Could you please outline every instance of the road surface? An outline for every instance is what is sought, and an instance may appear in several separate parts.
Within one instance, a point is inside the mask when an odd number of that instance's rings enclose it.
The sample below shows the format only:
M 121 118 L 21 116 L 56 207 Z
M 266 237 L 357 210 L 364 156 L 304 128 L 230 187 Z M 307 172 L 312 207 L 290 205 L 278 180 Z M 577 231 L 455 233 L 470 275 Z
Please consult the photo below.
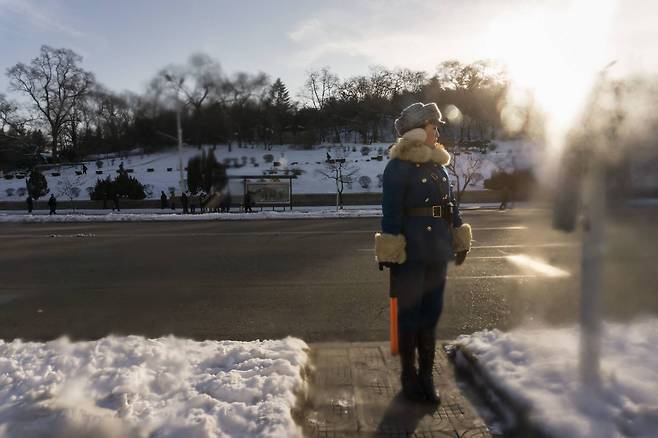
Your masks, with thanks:
M 374 262 L 373 235 L 379 228 L 378 218 L 349 219 L 233 221 L 224 222 L 0 224 L 0 339 L 50 340 L 66 334 L 74 339 L 95 339 L 109 334 L 157 336 L 170 335 L 195 338 L 247 340 L 296 336 L 310 342 L 345 341 L 382 341 L 388 339 L 388 271 L 380 272 Z M 505 211 L 480 210 L 463 213 L 474 229 L 474 247 L 462 267 L 450 266 L 443 314 L 437 332 L 443 340 L 486 328 L 510 329 L 521 324 L 562 324 L 577 320 L 580 252 L 579 237 L 550 229 L 550 211 L 528 208 Z M 625 319 L 658 312 L 658 296 L 654 275 L 658 237 L 656 209 L 636 209 L 609 224 L 604 306 L 609 319 Z

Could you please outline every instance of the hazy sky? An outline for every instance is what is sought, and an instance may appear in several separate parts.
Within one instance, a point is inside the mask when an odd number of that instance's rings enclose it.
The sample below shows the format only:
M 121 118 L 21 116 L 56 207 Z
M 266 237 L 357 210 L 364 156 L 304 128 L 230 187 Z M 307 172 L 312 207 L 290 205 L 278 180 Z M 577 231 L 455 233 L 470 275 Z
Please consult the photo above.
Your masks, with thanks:
M 169 0 L 0 0 L 0 93 L 7 90 L 6 69 L 19 61 L 27 62 L 36 55 L 42 44 L 71 48 L 84 57 L 83 66 L 94 72 L 99 81 L 115 91 L 126 89 L 141 92 L 148 81 L 159 69 L 171 63 L 183 63 L 193 52 L 205 52 L 218 60 L 227 74 L 241 70 L 252 72 L 264 71 L 273 78 L 281 77 L 295 95 L 303 83 L 306 70 L 328 65 L 341 77 L 367 73 L 370 65 L 400 66 L 432 71 L 439 62 L 453 57 L 467 61 L 505 55 L 506 47 L 492 47 L 492 41 L 524 41 L 525 45 L 514 53 L 518 57 L 521 50 L 535 50 L 528 40 L 536 37 L 539 29 L 544 39 L 538 50 L 543 50 L 556 36 L 563 44 L 550 55 L 570 50 L 560 23 L 565 13 L 581 2 L 586 8 L 597 8 L 600 2 L 589 0 L 447 0 L 347 1 L 279 0 L 275 1 Z M 608 1 L 614 11 L 603 37 L 587 43 L 605 47 L 604 57 L 618 60 L 617 73 L 658 71 L 658 57 L 656 53 L 658 2 L 651 0 Z M 597 18 L 581 9 L 579 18 L 584 34 Z M 506 38 L 491 37 L 502 27 Z M 543 15 L 552 15 L 552 20 L 542 20 Z M 527 17 L 535 17 L 530 27 Z

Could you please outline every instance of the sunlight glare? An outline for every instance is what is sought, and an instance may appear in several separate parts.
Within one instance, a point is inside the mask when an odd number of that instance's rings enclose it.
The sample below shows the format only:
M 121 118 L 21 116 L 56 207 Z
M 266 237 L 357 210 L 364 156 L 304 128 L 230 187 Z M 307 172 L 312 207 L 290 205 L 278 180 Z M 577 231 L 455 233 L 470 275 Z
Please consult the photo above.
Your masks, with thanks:
M 504 122 L 509 123 L 508 130 L 520 129 L 519 114 L 514 110 L 528 103 L 527 92 L 531 93 L 532 101 L 546 117 L 546 136 L 548 144 L 553 153 L 559 152 L 566 134 L 581 110 L 599 72 L 609 62 L 608 45 L 617 0 L 565 0 L 558 2 L 530 3 L 514 12 L 500 15 L 492 20 L 487 40 L 493 57 L 500 59 L 506 64 L 512 85 L 503 114 Z

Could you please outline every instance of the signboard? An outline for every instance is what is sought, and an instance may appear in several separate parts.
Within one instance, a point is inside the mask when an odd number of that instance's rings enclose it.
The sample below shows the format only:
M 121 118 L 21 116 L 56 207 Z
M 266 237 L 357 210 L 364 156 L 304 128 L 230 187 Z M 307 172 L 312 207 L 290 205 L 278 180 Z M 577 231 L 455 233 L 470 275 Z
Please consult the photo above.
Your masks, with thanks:
M 272 181 L 266 182 L 256 182 L 246 181 L 247 190 L 251 195 L 251 200 L 254 205 L 265 204 L 289 204 L 291 200 L 290 186 L 289 182 Z

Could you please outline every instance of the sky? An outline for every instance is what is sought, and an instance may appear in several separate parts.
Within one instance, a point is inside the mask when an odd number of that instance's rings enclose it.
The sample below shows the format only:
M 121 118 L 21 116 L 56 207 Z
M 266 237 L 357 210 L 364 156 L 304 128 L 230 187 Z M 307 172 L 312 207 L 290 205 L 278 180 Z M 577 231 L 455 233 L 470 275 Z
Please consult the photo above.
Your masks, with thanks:
M 69 48 L 83 56 L 83 67 L 93 72 L 101 83 L 115 91 L 143 92 L 148 81 L 162 68 L 170 64 L 183 64 L 192 53 L 203 52 L 218 60 L 225 73 L 263 71 L 273 79 L 280 76 L 293 95 L 297 95 L 309 70 L 328 66 L 342 78 L 368 73 L 370 66 L 404 67 L 434 72 L 440 61 L 457 59 L 468 62 L 489 57 L 518 63 L 528 56 L 536 64 L 538 50 L 542 55 L 539 59 L 548 63 L 570 51 L 575 51 L 563 60 L 564 68 L 571 68 L 570 59 L 576 59 L 590 47 L 597 52 L 596 63 L 616 59 L 615 74 L 658 72 L 658 57 L 653 42 L 658 40 L 658 28 L 654 21 L 658 14 L 658 3 L 654 0 L 497 0 L 323 0 L 232 1 L 212 0 L 177 1 L 166 0 L 0 0 L 0 69 L 2 73 L 18 62 L 28 62 L 37 55 L 41 44 Z M 0 93 L 7 93 L 8 81 L 4 73 L 0 77 Z M 576 14 L 578 26 L 561 26 Z M 600 14 L 601 4 L 607 4 L 606 14 Z

